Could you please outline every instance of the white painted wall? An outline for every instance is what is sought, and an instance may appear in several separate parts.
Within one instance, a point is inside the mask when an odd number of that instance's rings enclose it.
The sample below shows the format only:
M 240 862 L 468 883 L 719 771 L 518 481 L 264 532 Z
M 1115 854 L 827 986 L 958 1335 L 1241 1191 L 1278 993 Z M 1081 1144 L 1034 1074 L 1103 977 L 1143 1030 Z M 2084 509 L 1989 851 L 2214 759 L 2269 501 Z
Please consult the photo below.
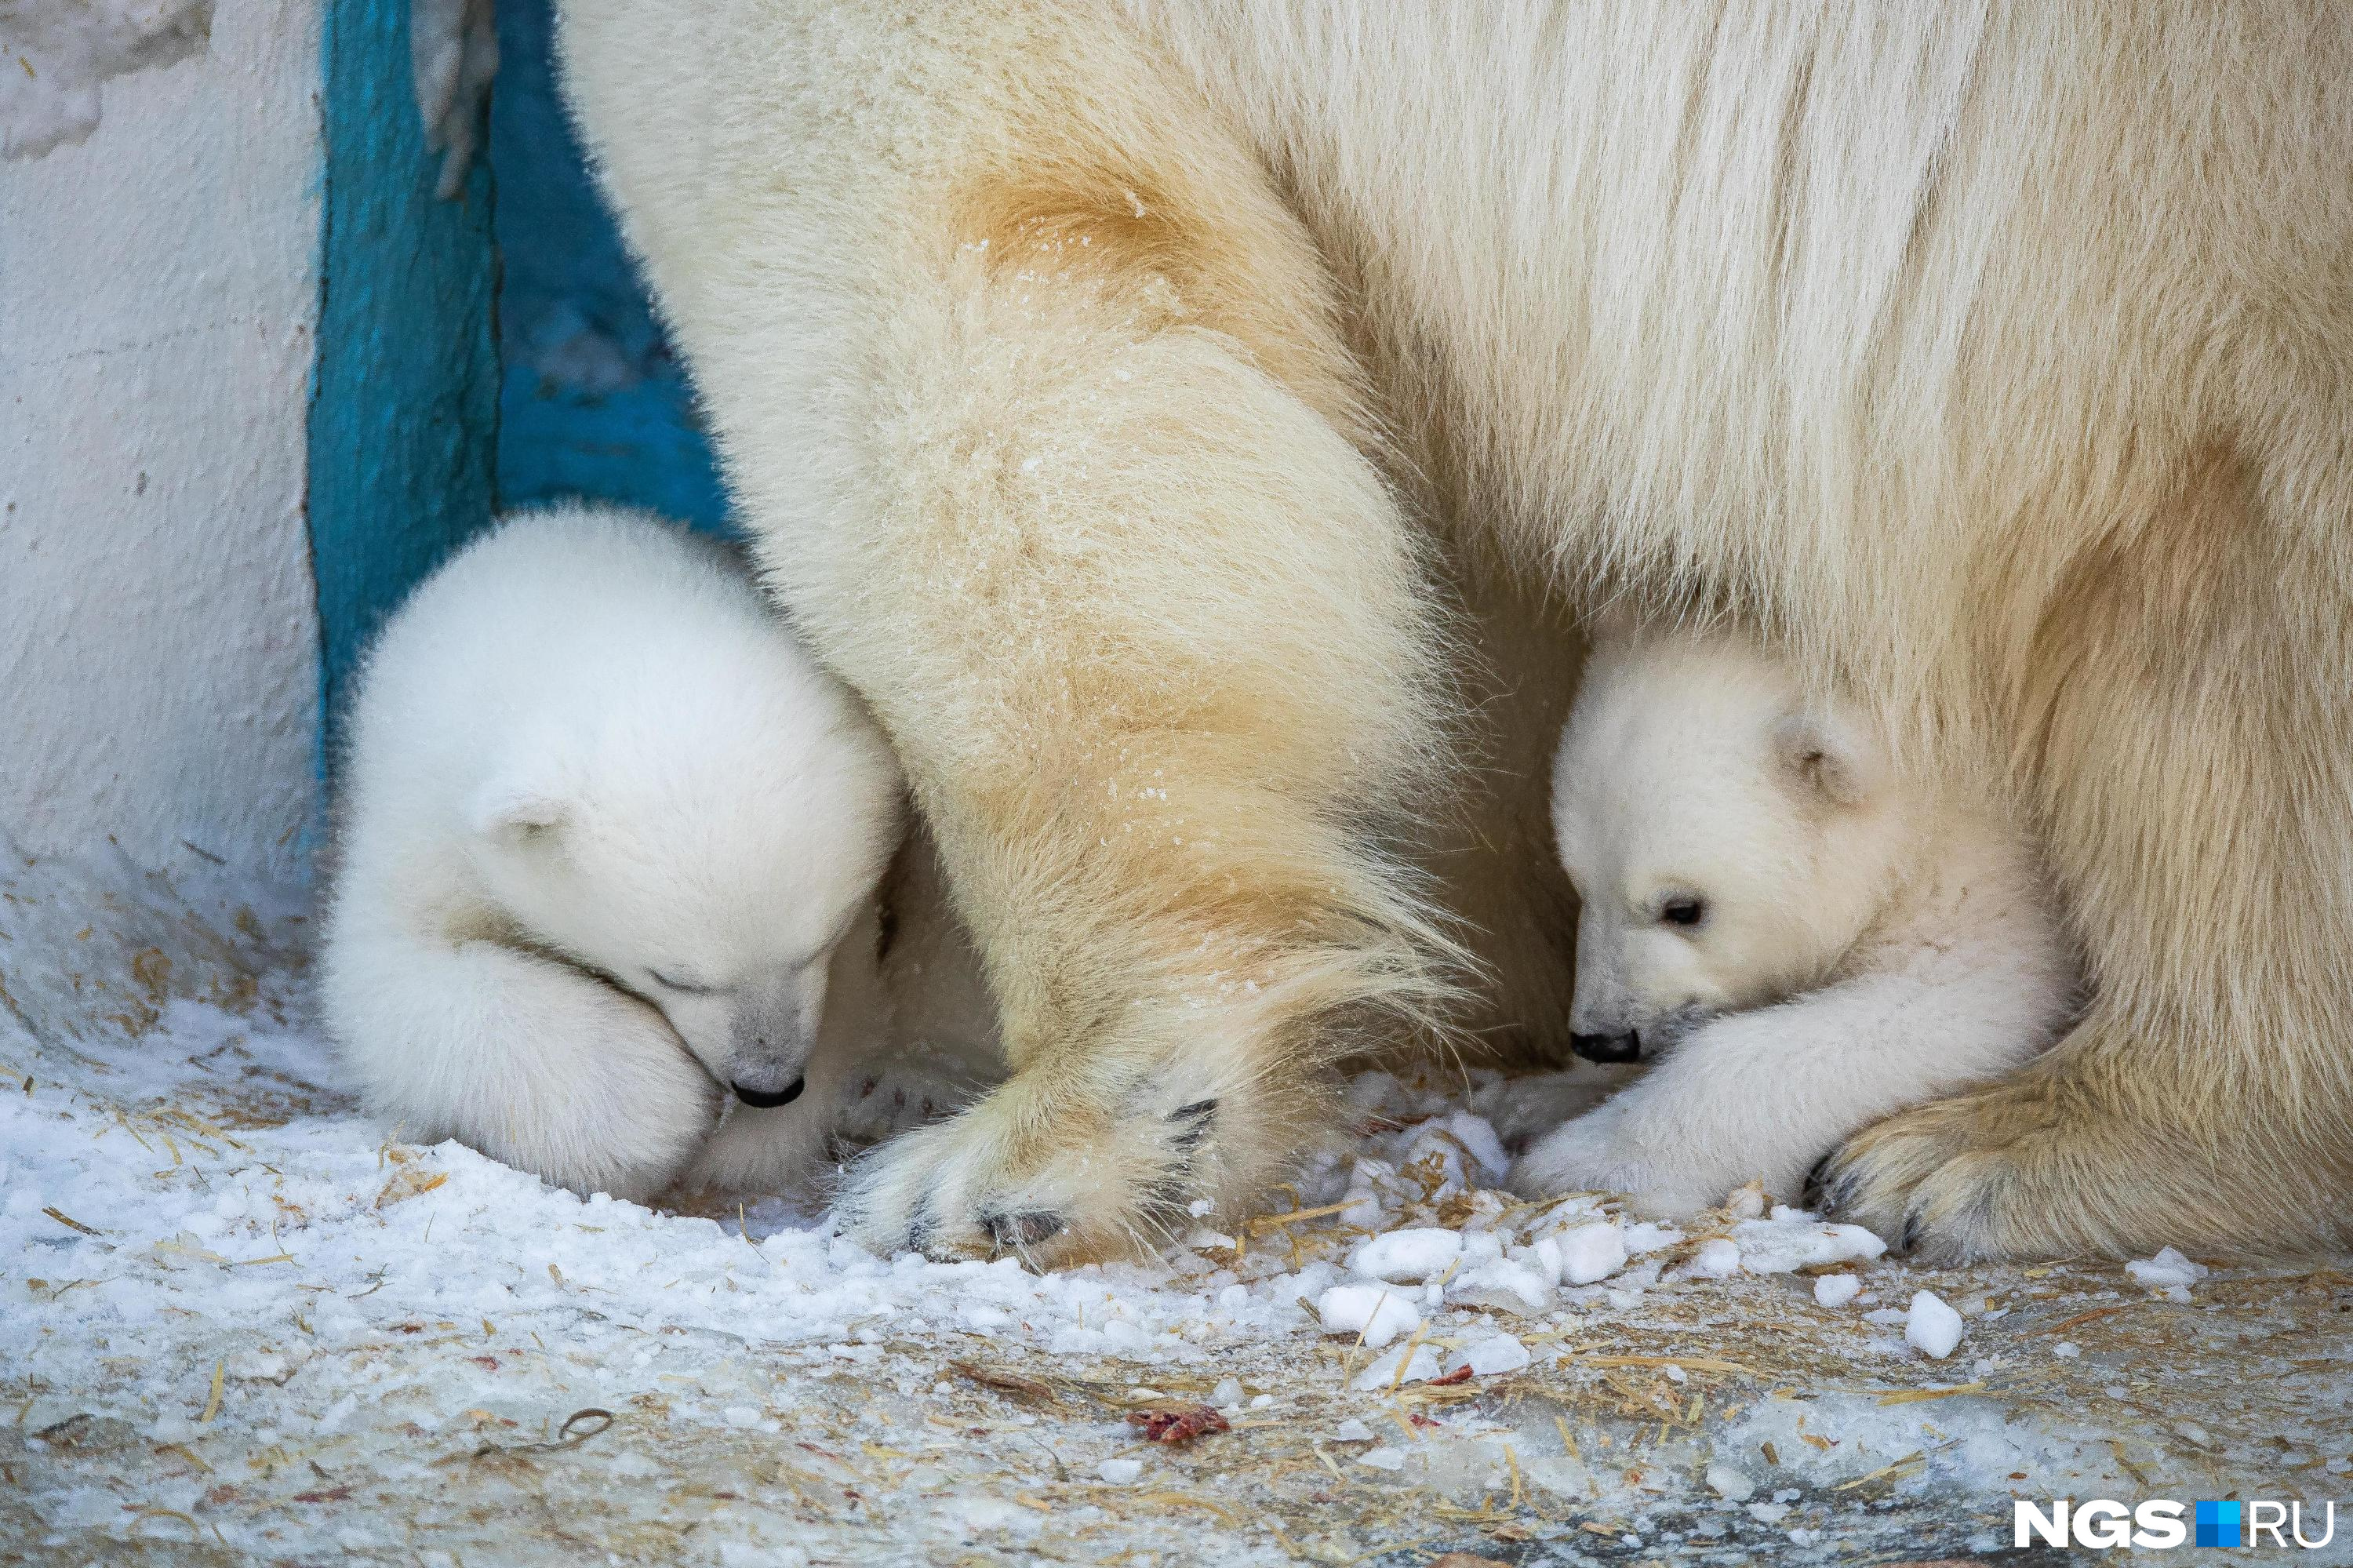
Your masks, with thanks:
M 300 876 L 315 806 L 317 627 L 304 519 L 306 415 L 315 313 L 321 150 L 318 0 L 240 0 L 216 7 L 208 48 L 182 62 L 107 81 L 103 120 L 83 143 L 0 164 L 0 840 L 33 855 L 103 858 L 110 834 L 137 867 L 195 864 L 183 841 L 273 880 Z
M 214 0 L 0 0 L 0 58 L 19 68 L 0 73 L 0 159 L 38 155 L 61 143 L 79 143 L 102 118 L 104 81 L 115 76 L 172 63 L 203 50 L 207 41 Z

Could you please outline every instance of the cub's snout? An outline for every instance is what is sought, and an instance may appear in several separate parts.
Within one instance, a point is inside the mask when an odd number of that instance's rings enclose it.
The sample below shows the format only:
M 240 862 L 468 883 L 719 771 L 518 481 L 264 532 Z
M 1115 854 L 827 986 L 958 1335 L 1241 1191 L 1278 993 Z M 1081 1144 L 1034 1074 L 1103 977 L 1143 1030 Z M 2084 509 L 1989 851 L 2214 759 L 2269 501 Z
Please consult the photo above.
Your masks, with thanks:
M 803 1090 L 803 1068 L 811 1054 L 823 1012 L 827 985 L 827 964 L 821 959 L 754 986 L 740 995 L 730 1021 L 728 1082 L 735 1096 L 746 1105 L 765 1109 L 789 1103 Z

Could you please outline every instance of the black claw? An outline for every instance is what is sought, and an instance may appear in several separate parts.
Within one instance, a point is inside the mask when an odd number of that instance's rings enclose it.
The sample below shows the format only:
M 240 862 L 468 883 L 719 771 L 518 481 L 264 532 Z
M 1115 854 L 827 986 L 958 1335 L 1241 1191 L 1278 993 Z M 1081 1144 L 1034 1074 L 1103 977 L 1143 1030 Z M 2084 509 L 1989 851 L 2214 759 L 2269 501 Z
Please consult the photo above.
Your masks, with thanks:
M 1049 1211 L 1027 1211 L 1017 1213 L 985 1216 L 982 1221 L 998 1252 L 1016 1251 L 1042 1244 L 1067 1228 L 1067 1222 L 1060 1214 Z
M 1039 1212 L 1022 1215 L 1020 1222 L 1021 1238 L 1024 1245 L 1033 1245 L 1040 1244 L 1057 1234 L 1066 1228 L 1067 1222 L 1059 1214 Z
M 1215 1097 L 1198 1101 L 1179 1107 L 1167 1118 L 1172 1122 L 1181 1124 L 1172 1138 L 1173 1146 L 1181 1154 L 1189 1155 L 1206 1138 L 1213 1128 L 1219 1103 Z
M 1826 1188 L 1826 1176 L 1835 1155 L 1834 1150 L 1816 1161 L 1808 1172 L 1803 1185 L 1802 1199 L 1805 1206 L 1817 1212 L 1827 1212 L 1831 1202 Z
M 932 1243 L 937 1232 L 937 1222 L 930 1208 L 928 1196 L 919 1201 L 909 1216 L 903 1234 L 904 1250 L 911 1250 L 927 1256 L 934 1256 Z
M 1923 1226 L 1920 1215 L 1916 1212 L 1906 1213 L 1896 1250 L 1907 1254 L 1912 1252 L 1920 1237 Z

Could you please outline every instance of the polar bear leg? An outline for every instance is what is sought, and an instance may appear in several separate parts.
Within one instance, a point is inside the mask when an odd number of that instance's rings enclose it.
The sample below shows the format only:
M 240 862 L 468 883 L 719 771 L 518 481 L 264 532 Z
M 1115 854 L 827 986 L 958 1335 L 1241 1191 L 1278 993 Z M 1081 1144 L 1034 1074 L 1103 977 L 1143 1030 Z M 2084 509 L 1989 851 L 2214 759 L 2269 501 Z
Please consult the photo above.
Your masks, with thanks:
M 1445 989 L 1432 956 L 1450 951 L 1385 850 L 1440 755 L 1437 612 L 1421 549 L 1377 461 L 1381 439 L 1327 268 L 1259 159 L 1116 12 L 1082 7 L 869 9 L 568 0 L 561 13 L 568 90 L 629 233 L 692 363 L 764 568 L 802 631 L 872 705 L 900 753 L 999 1003 L 1010 1081 L 957 1118 L 888 1142 L 853 1171 L 843 1213 L 874 1247 L 1058 1261 L 1146 1244 L 1200 1202 L 1251 1202 L 1304 1147 L 1328 1103 L 1332 1059 L 1372 1042 L 1374 1014 L 1428 1016 Z
M 1000 1002 L 1011 1080 L 964 1115 L 882 1146 L 856 1171 L 843 1202 L 856 1233 L 879 1248 L 1060 1260 L 1141 1245 L 1182 1222 L 1193 1202 L 1248 1203 L 1304 1145 L 1326 1099 L 1328 1063 L 1378 1012 L 1426 1010 L 1440 990 L 1432 956 L 1445 948 L 1377 844 L 1378 825 L 1430 756 L 1430 627 L 1403 521 L 1371 466 L 1330 420 L 1226 340 L 1179 327 L 1142 335 L 1101 290 L 1073 291 L 1054 306 L 976 278 L 970 308 L 997 317 L 1003 340 L 942 341 L 928 366 L 962 387 L 924 445 L 1024 454 L 991 485 L 917 486 L 904 535 L 885 542 L 912 563 L 861 584 L 863 610 L 896 644 L 889 661 L 841 657 L 892 726 Z
M 367 1107 L 411 1141 L 452 1138 L 557 1185 L 643 1202 L 670 1185 L 705 1138 L 718 1111 L 718 1089 L 655 1009 L 600 981 L 543 959 L 480 940 L 453 946 L 391 934 L 338 946 L 325 989 L 326 1003 Z
M 2216 452 L 2117 557 L 2096 554 L 2044 629 L 2029 699 L 2037 793 L 2054 864 L 2079 910 L 2097 993 L 2079 1024 L 2044 1056 L 1996 1087 L 1901 1114 L 1854 1139 L 1828 1172 L 1832 1206 L 1936 1258 L 2146 1253 L 2163 1244 L 2217 1253 L 2276 1255 L 2343 1244 L 2353 1233 L 2348 1110 L 2353 1101 L 2353 970 L 2345 955 L 2353 920 L 2353 579 L 2345 566 L 2353 488 L 2340 383 L 2282 389 L 2241 418 L 2270 445 L 2268 472 L 2251 452 Z M 2247 387 L 2262 387 L 2269 366 L 2249 369 Z

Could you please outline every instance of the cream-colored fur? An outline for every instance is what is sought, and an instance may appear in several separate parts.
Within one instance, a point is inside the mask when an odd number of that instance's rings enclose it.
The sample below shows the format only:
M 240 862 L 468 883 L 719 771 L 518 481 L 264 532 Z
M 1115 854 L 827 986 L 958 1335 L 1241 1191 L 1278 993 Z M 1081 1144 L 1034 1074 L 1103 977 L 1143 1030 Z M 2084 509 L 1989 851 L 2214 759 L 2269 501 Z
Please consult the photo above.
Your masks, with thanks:
M 2098 995 L 2069 1039 L 2005 1085 L 1894 1118 L 1849 1147 L 1840 1173 L 1855 1213 L 1957 1254 L 2315 1245 L 2342 1236 L 2353 1206 L 2353 37 L 2334 4 L 1868 7 L 1212 4 L 871 7 L 785 0 L 565 0 L 561 37 L 574 103 L 703 393 L 772 579 L 830 662 L 871 699 L 909 766 L 1004 1007 L 1015 1078 L 967 1117 L 888 1150 L 859 1190 L 867 1236 L 1074 1256 L 1208 1197 L 1254 1198 L 1320 1114 L 1320 1065 L 1363 1036 L 1369 1010 L 1427 1013 L 1444 993 L 1445 945 L 1388 848 L 1398 814 L 1422 812 L 1460 702 L 1425 542 L 1508 556 L 1567 599 L 1696 600 L 1742 620 L 1858 691 L 1911 757 L 2010 795 L 2047 838 Z

